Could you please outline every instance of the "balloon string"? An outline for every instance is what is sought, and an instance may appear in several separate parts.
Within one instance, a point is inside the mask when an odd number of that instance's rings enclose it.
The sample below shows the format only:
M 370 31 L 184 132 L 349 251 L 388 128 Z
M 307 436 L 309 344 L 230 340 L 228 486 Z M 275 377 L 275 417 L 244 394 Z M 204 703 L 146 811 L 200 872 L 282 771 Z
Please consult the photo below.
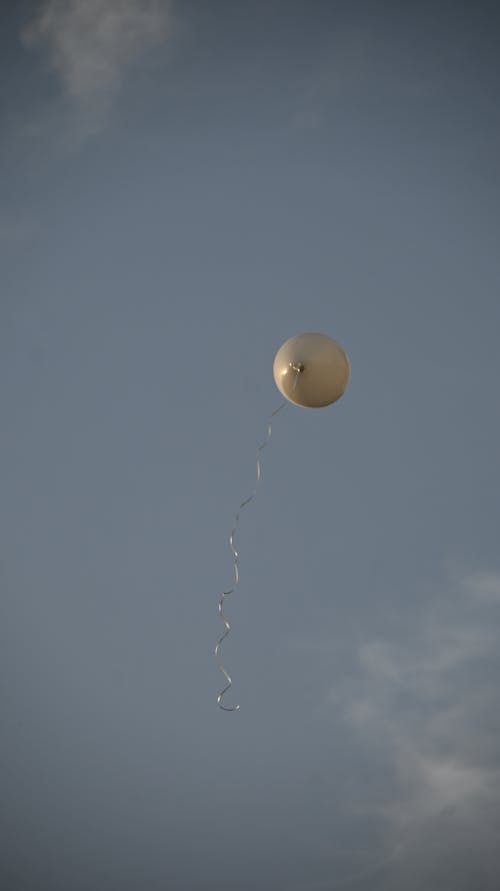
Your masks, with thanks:
M 287 401 L 283 401 L 271 414 L 269 418 L 266 438 L 256 449 L 256 485 L 250 495 L 241 501 L 233 522 L 229 538 L 229 543 L 233 559 L 234 584 L 232 588 L 223 592 L 219 599 L 218 610 L 220 619 L 225 629 L 218 641 L 214 651 L 218 666 L 227 681 L 226 685 L 217 696 L 217 704 L 222 710 L 231 712 L 240 710 L 240 705 L 227 706 L 222 703 L 222 699 L 232 685 L 231 677 L 219 658 L 221 644 L 231 631 L 231 626 L 224 612 L 224 603 L 226 598 L 233 594 L 239 582 L 239 553 L 235 546 L 235 537 L 238 527 L 241 512 L 255 497 L 257 493 L 257 487 L 261 478 L 261 453 L 269 445 L 272 435 L 272 427 L 275 416 L 287 405 Z M 300 374 L 304 366 L 291 366 L 295 372 L 295 378 L 292 390 L 294 392 Z

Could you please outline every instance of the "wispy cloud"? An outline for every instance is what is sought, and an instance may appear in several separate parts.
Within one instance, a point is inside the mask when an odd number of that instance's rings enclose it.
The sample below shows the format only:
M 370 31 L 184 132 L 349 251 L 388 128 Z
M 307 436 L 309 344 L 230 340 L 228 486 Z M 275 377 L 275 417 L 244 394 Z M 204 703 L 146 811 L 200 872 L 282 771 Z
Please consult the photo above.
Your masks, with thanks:
M 497 888 L 500 871 L 498 836 L 500 825 L 500 692 L 497 681 L 500 670 L 500 573 L 493 568 L 462 572 L 450 566 L 441 578 L 410 598 L 401 596 L 400 608 L 393 598 L 389 607 L 340 635 L 338 617 L 330 628 L 327 616 L 314 640 L 294 642 L 305 652 L 315 678 L 323 678 L 324 700 L 319 703 L 313 719 L 322 720 L 328 707 L 334 733 L 332 744 L 337 759 L 322 771 L 323 795 L 330 796 L 332 815 L 342 808 L 342 821 L 353 828 L 349 838 L 363 837 L 366 847 L 351 852 L 343 850 L 341 868 L 337 868 L 338 846 L 325 837 L 325 849 L 331 844 L 332 873 L 341 873 L 340 878 L 317 885 L 327 891 L 351 885 L 376 891 L 398 891 L 402 888 L 438 887 L 444 891 L 459 888 Z
M 464 586 L 469 595 L 475 600 L 486 602 L 495 602 L 500 604 L 500 574 L 489 570 L 482 570 L 467 575 L 464 579 Z
M 427 604 L 403 639 L 397 634 L 360 643 L 353 671 L 344 685 L 332 687 L 331 698 L 346 725 L 375 751 L 383 751 L 392 766 L 386 789 L 367 792 L 360 788 L 352 807 L 359 813 L 384 820 L 389 828 L 389 836 L 400 861 L 419 856 L 421 869 L 431 864 L 424 850 L 433 831 L 440 834 L 441 848 L 434 838 L 432 844 L 433 866 L 456 845 L 466 846 L 470 857 L 487 857 L 490 873 L 500 867 L 490 827 L 500 820 L 500 693 L 492 678 L 497 678 L 500 665 L 498 638 L 500 626 L 500 573 L 480 571 L 444 583 L 445 590 L 432 605 Z
M 100 126 L 112 100 L 120 86 L 127 66 L 149 48 L 162 43 L 168 35 L 171 21 L 170 0 L 44 0 L 32 20 L 23 31 L 22 38 L 28 48 L 38 48 L 46 53 L 50 65 L 59 77 L 65 94 L 91 128 Z

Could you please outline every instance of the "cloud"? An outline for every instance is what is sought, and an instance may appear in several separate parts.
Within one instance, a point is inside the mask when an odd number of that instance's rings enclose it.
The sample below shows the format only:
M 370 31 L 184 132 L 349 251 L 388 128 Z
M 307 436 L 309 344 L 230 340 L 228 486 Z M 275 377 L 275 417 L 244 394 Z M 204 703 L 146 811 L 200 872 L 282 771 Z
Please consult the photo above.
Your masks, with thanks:
M 431 875 L 440 887 L 473 887 L 466 882 L 453 886 L 458 874 L 449 866 L 448 857 L 468 857 L 470 869 L 483 876 L 484 888 L 493 887 L 499 876 L 500 862 L 493 827 L 500 827 L 500 707 L 500 651 L 497 644 L 500 626 L 500 575 L 493 571 L 478 571 L 445 581 L 441 593 L 432 601 L 422 605 L 420 614 L 405 618 L 410 625 L 402 636 L 403 610 L 399 627 L 389 635 L 359 642 L 351 670 L 331 690 L 330 698 L 347 730 L 363 742 L 366 764 L 382 752 L 387 772 L 385 784 L 359 784 L 352 798 L 353 813 L 381 821 L 387 827 L 388 851 L 398 851 L 391 868 L 397 887 L 414 887 L 403 879 L 411 865 L 425 885 Z
M 483 570 L 472 573 L 464 578 L 464 586 L 469 595 L 474 599 L 487 602 L 487 601 L 500 603 L 500 574 L 493 571 Z
M 49 63 L 59 76 L 65 93 L 80 113 L 98 125 L 102 120 L 120 86 L 127 66 L 149 48 L 163 43 L 167 36 L 171 20 L 169 0 L 44 0 L 33 19 L 23 31 L 22 38 L 27 47 L 41 49 L 47 53 Z
M 464 571 L 451 564 L 439 579 L 427 582 L 419 591 L 400 592 L 398 599 L 391 595 L 373 611 L 367 610 L 351 625 L 323 611 L 314 639 L 294 641 L 294 647 L 308 658 L 302 666 L 324 689 L 313 716 L 315 721 L 326 721 L 331 730 L 330 757 L 318 765 L 325 829 L 314 826 L 315 837 L 321 836 L 319 855 L 326 857 L 333 878 L 310 887 L 328 891 L 351 886 L 372 891 L 416 891 L 424 886 L 442 891 L 494 891 L 499 886 L 500 776 L 500 572 L 491 567 Z

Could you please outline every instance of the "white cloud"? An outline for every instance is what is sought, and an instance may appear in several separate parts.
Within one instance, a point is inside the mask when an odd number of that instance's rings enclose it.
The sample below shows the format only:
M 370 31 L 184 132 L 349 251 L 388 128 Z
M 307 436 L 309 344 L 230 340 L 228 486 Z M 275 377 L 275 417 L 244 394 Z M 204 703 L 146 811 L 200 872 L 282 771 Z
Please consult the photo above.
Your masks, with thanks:
M 476 767 L 468 767 L 451 761 L 428 758 L 420 761 L 420 768 L 423 786 L 427 791 L 426 800 L 431 801 L 431 810 L 441 810 L 446 807 L 459 805 L 464 802 L 483 796 L 493 784 L 497 786 L 498 772 L 490 771 Z
M 424 886 L 433 871 L 441 869 L 449 856 L 468 857 L 471 864 L 483 862 L 489 876 L 497 875 L 500 866 L 492 824 L 500 825 L 500 688 L 497 681 L 500 671 L 499 631 L 500 627 L 500 576 L 494 571 L 475 571 L 442 579 L 441 589 L 432 600 L 426 598 L 410 616 L 402 603 L 400 620 L 392 616 L 391 633 L 358 641 L 353 658 L 337 676 L 330 692 L 330 703 L 349 736 L 361 748 L 362 776 L 377 777 L 376 764 L 383 763 L 383 775 L 367 783 L 361 780 L 350 790 L 349 807 L 359 820 L 370 819 L 387 828 L 385 848 L 391 863 L 391 878 L 384 887 L 391 889 L 413 870 Z M 450 878 L 442 887 L 452 887 L 453 870 Z
M 469 574 L 464 578 L 463 583 L 465 590 L 473 599 L 488 602 L 495 602 L 500 603 L 500 573 L 484 570 Z
M 120 86 L 126 67 L 148 48 L 161 43 L 166 39 L 171 19 L 169 0 L 44 0 L 33 19 L 25 29 L 22 36 L 26 46 L 41 48 L 47 53 L 50 65 L 59 75 L 64 91 L 80 112 L 100 122 L 113 97 Z

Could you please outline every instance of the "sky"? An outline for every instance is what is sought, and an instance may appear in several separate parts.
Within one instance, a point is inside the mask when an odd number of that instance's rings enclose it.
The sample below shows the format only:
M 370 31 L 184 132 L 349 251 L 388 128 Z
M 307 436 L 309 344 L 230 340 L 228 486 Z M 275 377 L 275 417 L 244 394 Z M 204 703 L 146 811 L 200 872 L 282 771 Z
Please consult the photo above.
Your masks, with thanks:
M 0 533 L 2 764 L 0 884 L 9 891 L 336 891 L 496 891 L 500 881 L 500 558 L 499 554 L 500 92 L 499 12 L 495 3 L 239 0 L 27 0 L 2 6 L 0 96 Z M 216 708 L 223 681 L 212 652 L 220 632 L 217 600 L 233 579 L 228 537 L 237 506 L 255 485 L 255 451 L 281 398 L 271 377 L 274 354 L 287 337 L 312 330 L 329 334 L 345 347 L 353 369 L 349 389 L 336 405 L 315 411 L 289 405 L 275 420 L 256 499 L 242 513 L 238 533 L 240 583 L 226 610 L 233 629 L 222 650 L 234 684 L 225 701 L 242 705 L 236 714 Z

